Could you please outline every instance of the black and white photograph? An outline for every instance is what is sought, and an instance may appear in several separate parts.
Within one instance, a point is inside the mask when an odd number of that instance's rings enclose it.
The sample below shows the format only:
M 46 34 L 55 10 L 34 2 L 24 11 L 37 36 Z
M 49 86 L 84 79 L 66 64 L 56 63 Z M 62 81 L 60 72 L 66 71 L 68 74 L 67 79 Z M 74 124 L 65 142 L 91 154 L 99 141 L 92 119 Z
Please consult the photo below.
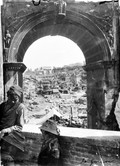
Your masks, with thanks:
M 0 166 L 120 166 L 120 4 L 119 0 L 1 0 L 0 3 Z

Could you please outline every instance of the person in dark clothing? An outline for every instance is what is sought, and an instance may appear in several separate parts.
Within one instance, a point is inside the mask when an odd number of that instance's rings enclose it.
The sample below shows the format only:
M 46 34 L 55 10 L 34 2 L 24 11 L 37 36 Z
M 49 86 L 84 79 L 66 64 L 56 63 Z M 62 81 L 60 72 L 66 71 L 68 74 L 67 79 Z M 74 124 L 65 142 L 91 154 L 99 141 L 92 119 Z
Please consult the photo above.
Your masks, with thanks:
M 120 131 L 120 128 L 118 118 L 120 115 L 116 112 L 119 110 L 119 103 L 120 99 L 119 101 L 119 96 L 117 92 L 115 90 L 115 95 L 114 93 L 113 98 L 112 107 L 109 114 L 106 118 L 106 122 L 107 130 L 109 130 Z M 118 114 L 118 116 L 116 115 Z
M 120 131 L 120 90 L 118 90 L 118 92 L 116 96 L 117 96 L 116 99 L 115 111 L 114 111 L 116 119 L 118 124 L 119 129 Z
M 47 120 L 47 121 L 43 123 L 44 124 L 40 127 L 42 134 L 43 141 L 42 145 L 41 150 L 38 157 L 38 165 L 41 166 L 62 166 L 62 164 L 60 160 L 60 155 L 61 155 L 59 142 L 58 138 L 59 134 L 59 131 L 54 121 L 52 120 Z
M 24 151 L 24 136 L 23 136 L 21 131 L 25 121 L 25 110 L 26 110 L 25 106 L 21 103 L 19 101 L 23 92 L 22 93 L 22 88 L 16 85 L 15 86 L 11 86 L 7 93 L 7 97 L 8 97 L 7 101 L 4 102 L 0 104 L 0 136 L 1 154 L 1 158 L 3 165 L 10 165 L 11 161 L 12 162 L 12 166 L 14 165 L 12 154 L 15 150 L 17 148 L 23 151 Z

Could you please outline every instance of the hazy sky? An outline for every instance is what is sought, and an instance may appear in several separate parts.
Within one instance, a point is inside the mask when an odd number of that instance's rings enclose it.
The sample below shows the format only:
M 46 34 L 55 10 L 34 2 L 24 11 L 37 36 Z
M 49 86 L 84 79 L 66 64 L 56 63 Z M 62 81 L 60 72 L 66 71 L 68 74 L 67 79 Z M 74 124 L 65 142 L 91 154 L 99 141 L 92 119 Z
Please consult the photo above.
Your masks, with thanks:
M 85 59 L 83 54 L 79 47 L 78 47 L 76 43 L 69 39 L 61 36 L 46 36 L 34 42 L 28 49 L 25 54 L 23 61 L 25 65 L 29 68 L 33 69 L 38 68 L 43 66 L 62 67 L 62 66 L 71 64 L 76 63 L 85 62 Z

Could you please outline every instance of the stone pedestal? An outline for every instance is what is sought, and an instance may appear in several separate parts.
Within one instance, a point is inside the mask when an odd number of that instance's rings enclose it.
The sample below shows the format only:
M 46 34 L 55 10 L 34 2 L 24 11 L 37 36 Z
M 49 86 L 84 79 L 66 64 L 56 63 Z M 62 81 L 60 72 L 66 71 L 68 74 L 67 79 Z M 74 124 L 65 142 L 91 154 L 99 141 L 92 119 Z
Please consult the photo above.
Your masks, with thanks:
M 23 73 L 26 69 L 26 67 L 23 63 L 19 62 L 17 63 L 4 63 L 3 68 L 4 66 L 4 82 L 5 88 L 4 90 L 5 94 L 4 96 L 6 100 L 6 93 L 8 90 L 10 86 L 15 85 L 20 85 L 18 86 L 23 87 Z

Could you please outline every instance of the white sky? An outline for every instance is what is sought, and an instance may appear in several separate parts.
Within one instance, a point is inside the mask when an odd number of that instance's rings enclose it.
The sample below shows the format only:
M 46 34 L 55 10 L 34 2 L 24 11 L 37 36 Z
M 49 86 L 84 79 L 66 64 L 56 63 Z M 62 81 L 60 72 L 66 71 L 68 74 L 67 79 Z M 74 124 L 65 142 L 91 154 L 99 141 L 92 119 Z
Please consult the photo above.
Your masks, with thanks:
M 25 65 L 29 68 L 33 69 L 38 68 L 45 66 L 58 67 L 62 67 L 62 66 L 71 64 L 76 63 L 81 63 L 85 62 L 85 59 L 83 54 L 81 50 L 77 45 L 76 43 L 75 43 L 71 40 L 65 37 L 59 36 L 47 36 L 42 38 L 41 38 L 34 42 L 28 49 L 25 54 L 23 61 Z

